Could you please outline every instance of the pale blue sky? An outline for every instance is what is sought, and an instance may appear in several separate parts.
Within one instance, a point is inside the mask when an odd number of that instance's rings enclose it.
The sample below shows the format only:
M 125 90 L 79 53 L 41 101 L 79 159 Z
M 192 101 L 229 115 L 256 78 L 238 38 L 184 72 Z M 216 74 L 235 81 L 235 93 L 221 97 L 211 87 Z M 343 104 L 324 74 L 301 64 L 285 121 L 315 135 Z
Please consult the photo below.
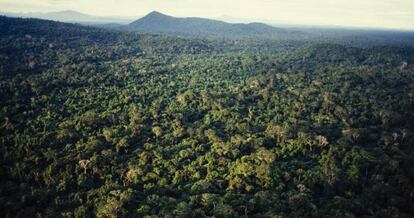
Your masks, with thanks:
M 74 10 L 94 15 L 105 16 L 141 16 L 146 14 L 151 11 L 156 10 L 170 15 L 183 17 L 190 16 L 216 18 L 224 15 L 237 18 L 246 18 L 254 20 L 271 20 L 280 23 L 312 25 L 327 25 L 384 28 L 405 29 L 410 29 L 414 30 L 414 0 L 0 0 L 0 11 L 13 12 L 43 12 L 65 10 Z

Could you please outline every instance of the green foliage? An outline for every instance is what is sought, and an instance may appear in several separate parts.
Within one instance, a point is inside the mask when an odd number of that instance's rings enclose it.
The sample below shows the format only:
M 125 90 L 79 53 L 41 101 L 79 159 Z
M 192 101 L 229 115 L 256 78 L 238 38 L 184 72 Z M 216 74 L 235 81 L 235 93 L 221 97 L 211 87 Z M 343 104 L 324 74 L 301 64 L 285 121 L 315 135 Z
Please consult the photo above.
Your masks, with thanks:
M 413 48 L 388 46 L 364 47 L 284 41 L 216 40 L 187 39 L 164 36 L 116 32 L 39 20 L 12 19 L 0 17 L 0 209 L 4 217 L 145 217 L 343 217 L 411 217 L 414 213 L 413 187 L 414 145 L 414 52 Z

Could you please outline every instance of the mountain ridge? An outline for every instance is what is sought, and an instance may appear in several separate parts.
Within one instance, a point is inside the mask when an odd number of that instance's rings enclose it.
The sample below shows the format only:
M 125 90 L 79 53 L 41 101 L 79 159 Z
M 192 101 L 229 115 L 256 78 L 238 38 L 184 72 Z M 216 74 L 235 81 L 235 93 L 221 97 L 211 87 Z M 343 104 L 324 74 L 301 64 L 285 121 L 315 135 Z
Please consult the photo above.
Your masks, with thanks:
M 77 23 L 92 24 L 90 23 L 103 24 L 113 23 L 122 24 L 128 24 L 135 19 L 123 17 L 110 17 L 96 16 L 83 13 L 78 11 L 70 10 L 64 10 L 62 11 L 47 12 L 43 13 L 39 12 L 20 13 L 4 12 L 0 12 L 0 15 L 4 15 L 10 17 L 33 18 L 35 18 L 55 21 L 73 23 Z
M 265 37 L 286 36 L 293 33 L 297 34 L 301 32 L 274 27 L 263 23 L 255 22 L 246 24 L 242 23 L 230 23 L 223 21 L 206 18 L 194 17 L 176 17 L 164 14 L 157 11 L 153 11 L 145 16 L 121 28 L 130 31 L 146 33 L 165 34 L 175 35 L 192 36 L 217 37 L 229 38 L 238 37 L 257 37 L 261 38 Z

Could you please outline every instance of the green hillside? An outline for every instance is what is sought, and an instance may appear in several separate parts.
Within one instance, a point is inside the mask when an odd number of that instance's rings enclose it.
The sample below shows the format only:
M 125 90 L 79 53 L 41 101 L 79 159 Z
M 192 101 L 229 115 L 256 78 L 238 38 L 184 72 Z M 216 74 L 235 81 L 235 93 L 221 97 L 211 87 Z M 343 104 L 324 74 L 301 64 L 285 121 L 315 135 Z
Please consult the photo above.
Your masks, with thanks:
M 0 17 L 0 209 L 3 217 L 412 217 L 414 213 L 414 49 L 410 47 L 380 44 L 361 47 L 342 42 L 320 43 L 305 41 L 226 40 L 186 39 L 166 36 L 104 30 L 48 21 Z

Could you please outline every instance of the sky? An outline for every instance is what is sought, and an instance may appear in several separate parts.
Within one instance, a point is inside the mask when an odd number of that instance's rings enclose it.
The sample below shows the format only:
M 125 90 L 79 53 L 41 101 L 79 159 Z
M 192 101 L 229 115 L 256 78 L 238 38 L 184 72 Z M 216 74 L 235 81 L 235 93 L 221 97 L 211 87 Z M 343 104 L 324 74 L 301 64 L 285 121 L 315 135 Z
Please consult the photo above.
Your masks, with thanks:
M 195 17 L 218 18 L 225 16 L 228 17 L 247 19 L 254 21 L 265 21 L 268 23 L 279 23 L 305 25 L 315 25 L 361 27 L 378 28 L 403 29 L 414 30 L 414 0 L 0 0 L 0 11 L 7 12 L 45 12 L 65 10 L 73 10 L 89 14 L 100 16 L 111 16 L 140 17 L 152 11 L 158 11 L 169 15 L 181 17 Z

